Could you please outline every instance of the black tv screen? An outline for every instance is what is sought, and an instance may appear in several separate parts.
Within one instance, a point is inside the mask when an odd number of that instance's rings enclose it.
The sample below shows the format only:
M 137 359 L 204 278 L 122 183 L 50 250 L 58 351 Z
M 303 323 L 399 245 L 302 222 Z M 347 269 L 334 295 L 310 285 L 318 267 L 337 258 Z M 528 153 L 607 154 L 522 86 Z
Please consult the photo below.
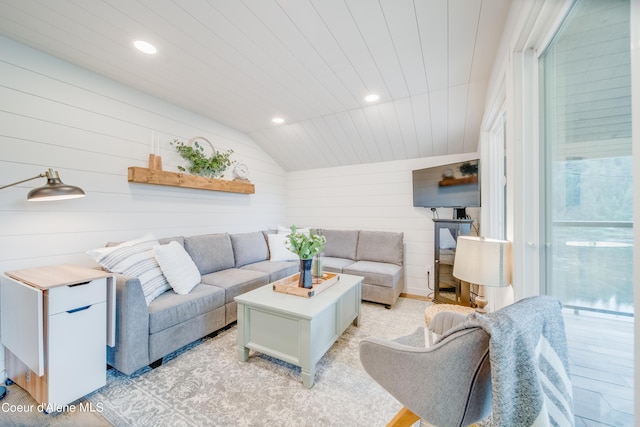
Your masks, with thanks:
M 413 171 L 413 207 L 440 208 L 455 208 L 480 207 L 479 160 L 472 160 L 416 170 Z

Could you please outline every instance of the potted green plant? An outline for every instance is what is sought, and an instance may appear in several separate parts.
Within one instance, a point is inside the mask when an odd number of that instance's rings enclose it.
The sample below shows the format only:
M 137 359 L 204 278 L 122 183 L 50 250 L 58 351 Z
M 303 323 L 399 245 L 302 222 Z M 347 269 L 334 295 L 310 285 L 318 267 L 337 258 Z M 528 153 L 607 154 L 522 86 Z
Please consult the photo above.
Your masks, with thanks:
M 459 169 L 463 176 L 473 175 L 477 175 L 478 173 L 478 165 L 477 163 L 465 162 L 459 168 Z
M 321 253 L 326 243 L 326 236 L 315 234 L 310 231 L 309 234 L 298 232 L 296 226 L 292 224 L 291 229 L 291 233 L 287 235 L 286 247 L 292 252 L 296 254 L 300 257 L 300 276 L 298 284 L 300 287 L 311 288 L 312 284 L 311 269 L 313 257 Z
M 230 160 L 230 155 L 234 152 L 231 149 L 223 152 L 217 151 L 209 141 L 202 137 L 196 137 L 191 139 L 188 143 L 184 143 L 178 140 L 174 140 L 170 145 L 174 146 L 181 157 L 189 162 L 190 166 L 186 168 L 182 166 L 178 166 L 178 170 L 196 175 L 213 178 L 222 175 L 231 164 L 236 162 Z M 208 143 L 211 148 L 212 154 L 208 156 L 205 152 L 203 145 L 198 142 L 198 138 Z

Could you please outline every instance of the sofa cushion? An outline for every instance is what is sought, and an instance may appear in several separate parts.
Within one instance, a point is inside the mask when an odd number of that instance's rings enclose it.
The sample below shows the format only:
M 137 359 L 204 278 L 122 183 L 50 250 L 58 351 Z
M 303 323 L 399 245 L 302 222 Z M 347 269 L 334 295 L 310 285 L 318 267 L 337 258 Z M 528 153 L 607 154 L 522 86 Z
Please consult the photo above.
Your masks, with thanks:
M 186 295 L 179 295 L 172 291 L 165 292 L 153 301 L 148 307 L 149 313 L 149 333 L 152 334 L 176 325 L 223 306 L 225 299 L 225 293 L 224 289 L 213 286 L 199 284 Z
M 269 275 L 269 283 L 273 282 L 294 274 L 299 271 L 299 261 L 263 261 L 246 265 L 241 268 L 265 273 Z
M 325 257 L 345 258 L 353 260 L 356 260 L 356 254 L 358 243 L 359 230 L 336 230 L 320 229 L 317 233 L 324 235 L 327 240 L 324 250 Z
M 188 294 L 200 281 L 201 276 L 197 267 L 182 245 L 176 241 L 172 241 L 164 245 L 154 246 L 153 251 L 157 261 L 163 273 L 167 279 L 170 285 L 177 294 L 184 295 Z
M 342 273 L 355 275 L 364 277 L 363 283 L 387 287 L 392 288 L 400 279 L 402 275 L 402 267 L 394 264 L 368 261 L 359 261 L 344 268 Z
M 253 270 L 232 268 L 208 274 L 202 277 L 202 282 L 208 285 L 213 285 L 225 289 L 225 305 L 234 301 L 234 297 L 269 283 L 269 275 L 265 273 Z
M 357 261 L 370 261 L 395 264 L 398 265 L 403 265 L 403 233 L 374 231 L 363 231 L 359 233 L 357 256 Z
M 203 275 L 222 270 L 235 267 L 235 263 L 230 235 L 224 232 L 219 234 L 214 234 L 200 235 L 185 237 L 184 244 L 185 248 L 198 268 L 201 275 Z
M 236 267 L 240 267 L 252 263 L 263 261 L 267 259 L 269 254 L 266 240 L 262 232 L 251 232 L 253 233 L 231 234 L 230 236 L 232 244 Z
M 134 277 L 139 279 L 147 305 L 158 296 L 171 288 L 161 270 L 156 260 L 152 249 L 159 244 L 158 240 L 150 233 L 139 238 L 124 242 L 113 246 L 95 249 L 86 252 L 93 258 L 103 267 L 110 272 L 119 273 L 129 277 Z
M 340 258 L 330 257 L 324 256 L 322 264 L 323 271 L 335 272 L 339 273 L 343 272 L 343 269 L 348 266 L 354 264 L 355 261 L 351 259 Z

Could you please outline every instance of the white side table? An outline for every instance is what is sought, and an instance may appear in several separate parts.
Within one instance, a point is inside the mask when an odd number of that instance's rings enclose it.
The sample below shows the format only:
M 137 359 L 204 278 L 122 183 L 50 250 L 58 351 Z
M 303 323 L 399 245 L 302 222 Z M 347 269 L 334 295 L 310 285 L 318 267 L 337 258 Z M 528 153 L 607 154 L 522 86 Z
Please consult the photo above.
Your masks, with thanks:
M 6 371 L 9 378 L 32 395 L 37 402 L 44 405 L 44 412 L 63 411 L 66 405 L 106 384 L 106 344 L 114 345 L 115 298 L 115 281 L 111 273 L 95 269 L 71 265 L 56 265 L 44 267 L 12 271 L 1 277 L 2 343 L 5 347 Z

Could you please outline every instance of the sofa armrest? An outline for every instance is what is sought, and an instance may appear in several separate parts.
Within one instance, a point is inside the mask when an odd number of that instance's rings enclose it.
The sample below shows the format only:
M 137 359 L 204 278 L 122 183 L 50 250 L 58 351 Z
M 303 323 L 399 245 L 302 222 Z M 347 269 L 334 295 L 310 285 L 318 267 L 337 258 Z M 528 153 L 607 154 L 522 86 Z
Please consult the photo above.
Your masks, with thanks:
M 116 275 L 116 325 L 115 348 L 107 347 L 107 362 L 119 371 L 128 375 L 150 363 L 148 350 L 149 336 L 149 320 L 148 309 L 140 282 L 137 278 L 132 278 L 121 275 Z

